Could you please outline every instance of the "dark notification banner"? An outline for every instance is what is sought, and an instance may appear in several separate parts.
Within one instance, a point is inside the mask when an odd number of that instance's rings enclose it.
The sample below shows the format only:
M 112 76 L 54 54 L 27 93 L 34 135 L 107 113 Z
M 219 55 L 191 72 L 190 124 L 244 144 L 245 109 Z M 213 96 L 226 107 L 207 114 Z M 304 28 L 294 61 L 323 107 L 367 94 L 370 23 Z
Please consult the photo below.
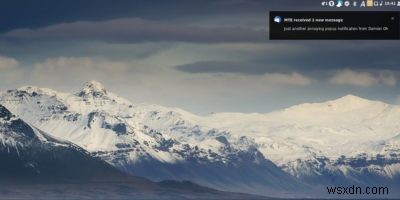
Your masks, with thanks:
M 400 40 L 400 12 L 381 12 L 337 11 L 322 12 L 290 11 L 270 11 L 270 40 Z

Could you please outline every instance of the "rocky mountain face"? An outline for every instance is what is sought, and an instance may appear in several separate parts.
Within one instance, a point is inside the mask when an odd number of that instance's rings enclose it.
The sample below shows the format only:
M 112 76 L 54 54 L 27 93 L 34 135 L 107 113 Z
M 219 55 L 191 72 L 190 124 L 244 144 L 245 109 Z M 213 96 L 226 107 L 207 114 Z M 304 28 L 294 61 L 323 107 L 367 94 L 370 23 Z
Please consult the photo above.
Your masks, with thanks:
M 123 173 L 100 159 L 92 156 L 85 150 L 69 142 L 59 140 L 30 125 L 14 115 L 1 104 L 0 107 L 0 199 L 129 199 L 133 198 L 142 199 L 254 199 L 263 199 L 265 197 L 223 192 L 200 186 L 190 182 L 165 181 L 157 183 L 148 180 Z
M 102 160 L 93 158 L 87 151 L 71 143 L 57 140 L 40 130 L 32 127 L 14 115 L 0 104 L 0 173 L 0 183 L 20 183 L 41 182 L 45 183 L 52 182 L 61 182 L 98 181 L 108 181 L 121 178 L 123 173 L 117 171 Z

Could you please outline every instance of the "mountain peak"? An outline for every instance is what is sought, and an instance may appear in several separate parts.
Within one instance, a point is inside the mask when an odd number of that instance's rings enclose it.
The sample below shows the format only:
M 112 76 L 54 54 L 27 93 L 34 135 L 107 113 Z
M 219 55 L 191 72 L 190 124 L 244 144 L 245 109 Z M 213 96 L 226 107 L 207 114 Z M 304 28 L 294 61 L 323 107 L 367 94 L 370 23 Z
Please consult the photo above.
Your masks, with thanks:
M 346 95 L 336 100 L 349 100 L 353 101 L 351 100 L 362 101 L 368 101 L 368 100 L 361 97 L 350 94 Z
M 86 83 L 77 95 L 82 97 L 85 96 L 101 97 L 107 95 L 107 91 L 103 85 L 99 82 L 94 80 L 91 81 Z
M 331 102 L 339 103 L 352 104 L 368 103 L 371 102 L 370 100 L 357 96 L 349 94 L 347 95 L 346 95 L 342 97 L 332 101 Z
M 296 113 L 304 114 L 305 113 L 313 113 L 313 115 L 316 113 L 325 113 L 323 114 L 332 113 L 342 113 L 356 110 L 361 109 L 370 108 L 374 107 L 375 109 L 379 108 L 386 107 L 386 104 L 382 103 L 382 102 L 370 100 L 353 95 L 350 94 L 337 99 L 319 103 L 307 103 L 294 106 L 284 109 L 291 114 Z

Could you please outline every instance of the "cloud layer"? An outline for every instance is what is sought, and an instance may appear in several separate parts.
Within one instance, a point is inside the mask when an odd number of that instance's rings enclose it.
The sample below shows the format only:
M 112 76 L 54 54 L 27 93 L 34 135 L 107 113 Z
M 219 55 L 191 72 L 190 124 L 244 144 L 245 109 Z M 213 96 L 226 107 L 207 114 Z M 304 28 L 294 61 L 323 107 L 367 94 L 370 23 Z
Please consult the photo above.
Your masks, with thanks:
M 331 84 L 338 85 L 349 85 L 365 87 L 373 86 L 379 84 L 381 84 L 389 86 L 395 86 L 397 83 L 396 72 L 392 71 L 379 71 L 375 72 L 361 71 L 356 71 L 348 69 L 344 70 L 342 70 L 337 72 L 331 77 L 329 81 Z
M 22 39 L 29 40 L 46 39 L 63 40 L 67 39 L 72 40 L 101 40 L 117 42 L 140 42 L 175 41 L 201 43 L 230 42 L 267 42 L 267 30 L 254 30 L 249 28 L 245 28 L 237 26 L 227 27 L 200 27 L 174 23 L 170 22 L 155 21 L 138 18 L 128 18 L 126 19 L 117 19 L 97 22 L 83 21 L 68 23 L 58 24 L 37 29 L 17 29 L 3 34 L 3 37 L 9 39 Z

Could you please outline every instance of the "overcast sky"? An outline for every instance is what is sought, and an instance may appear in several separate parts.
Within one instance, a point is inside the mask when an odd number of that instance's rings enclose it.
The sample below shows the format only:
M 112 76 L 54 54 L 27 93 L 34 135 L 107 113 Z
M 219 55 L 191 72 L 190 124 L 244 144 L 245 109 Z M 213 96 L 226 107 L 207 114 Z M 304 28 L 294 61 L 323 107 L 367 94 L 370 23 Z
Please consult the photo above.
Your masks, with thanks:
M 181 108 L 200 114 L 206 114 L 212 112 L 266 112 L 305 102 L 318 102 L 337 98 L 349 94 L 396 104 L 400 102 L 399 82 L 400 76 L 400 41 L 268 41 L 268 11 L 273 10 L 319 10 L 320 0 L 189 0 L 173 1 L 124 0 L 112 1 L 104 0 L 32 1 L 12 0 L 0 2 L 0 90 L 16 88 L 25 85 L 33 85 L 51 88 L 67 92 L 77 91 L 86 81 L 97 80 L 103 83 L 107 89 L 137 103 L 153 103 Z

